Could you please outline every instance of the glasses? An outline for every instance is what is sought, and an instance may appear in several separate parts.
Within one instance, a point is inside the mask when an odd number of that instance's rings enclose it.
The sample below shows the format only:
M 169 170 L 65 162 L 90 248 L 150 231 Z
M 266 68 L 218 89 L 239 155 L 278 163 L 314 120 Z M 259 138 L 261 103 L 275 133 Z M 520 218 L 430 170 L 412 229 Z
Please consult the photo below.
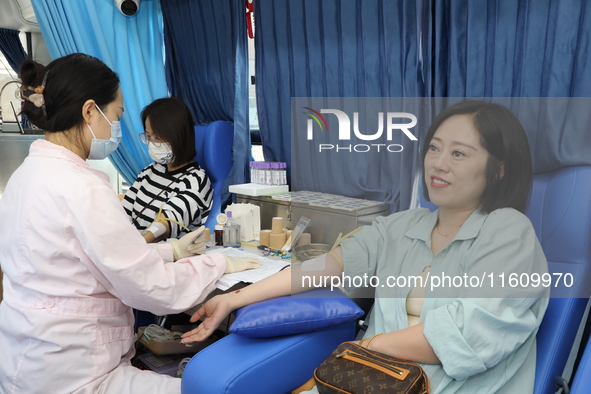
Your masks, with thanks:
M 152 142 L 156 147 L 160 147 L 163 142 L 161 139 L 152 135 L 148 134 L 144 132 L 139 134 L 142 143 L 143 143 L 148 146 L 148 142 Z

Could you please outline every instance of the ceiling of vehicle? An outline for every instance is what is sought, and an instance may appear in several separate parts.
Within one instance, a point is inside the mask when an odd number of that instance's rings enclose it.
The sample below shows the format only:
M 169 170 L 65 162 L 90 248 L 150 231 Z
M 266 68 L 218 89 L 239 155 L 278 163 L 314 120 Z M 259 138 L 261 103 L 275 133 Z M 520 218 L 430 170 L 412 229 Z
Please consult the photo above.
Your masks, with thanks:
M 0 0 L 0 28 L 12 29 L 26 32 L 41 33 L 30 0 Z
M 30 0 L 0 0 L 0 28 L 17 30 L 21 32 L 20 36 L 23 47 L 27 52 L 27 41 L 25 37 L 25 32 L 30 32 L 33 59 L 43 64 L 47 64 L 51 61 L 46 44 L 43 38 Z M 11 80 L 17 75 L 9 66 L 1 51 L 0 53 L 0 88 L 6 82 Z

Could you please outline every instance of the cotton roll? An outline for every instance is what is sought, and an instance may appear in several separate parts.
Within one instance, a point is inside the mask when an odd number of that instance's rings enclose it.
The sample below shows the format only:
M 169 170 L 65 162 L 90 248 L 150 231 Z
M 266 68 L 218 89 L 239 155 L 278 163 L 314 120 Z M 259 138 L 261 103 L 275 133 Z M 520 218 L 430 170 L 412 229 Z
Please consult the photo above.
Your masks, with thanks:
M 278 234 L 283 233 L 283 218 L 281 217 L 273 217 L 272 220 L 272 224 L 271 233 L 274 234 Z
M 270 235 L 270 244 L 269 246 L 273 249 L 281 249 L 285 243 L 286 241 L 286 235 L 285 233 L 275 234 L 271 232 Z
M 260 242 L 259 240 L 260 245 L 262 245 L 270 247 L 270 238 L 271 230 L 267 230 L 269 229 L 265 230 L 261 230 L 260 235 Z
M 310 244 L 311 242 L 311 234 L 309 233 L 302 233 L 298 241 L 297 245 L 303 245 Z

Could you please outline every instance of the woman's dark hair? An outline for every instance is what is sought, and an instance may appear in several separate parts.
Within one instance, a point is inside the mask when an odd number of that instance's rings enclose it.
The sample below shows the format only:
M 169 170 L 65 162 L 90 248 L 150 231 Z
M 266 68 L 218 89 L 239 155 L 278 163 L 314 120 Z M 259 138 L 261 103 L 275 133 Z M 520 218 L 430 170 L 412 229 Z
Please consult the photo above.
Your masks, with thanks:
M 471 117 L 474 126 L 480 135 L 480 144 L 490 153 L 486 169 L 486 187 L 482 197 L 480 209 L 488 214 L 498 208 L 510 207 L 524 213 L 532 183 L 532 167 L 530 150 L 526 134 L 520 122 L 511 111 L 502 105 L 481 101 L 465 101 L 445 109 L 435 118 L 428 131 L 423 148 L 422 155 L 423 163 L 433 137 L 436 131 L 446 119 L 456 115 L 467 115 Z M 423 175 L 423 188 L 425 200 L 430 201 L 425 180 Z M 501 177 L 501 163 L 503 168 L 503 172 Z
M 160 139 L 170 143 L 173 154 L 173 158 L 171 165 L 174 167 L 180 166 L 193 160 L 196 155 L 195 142 L 195 133 L 194 124 L 190 110 L 187 106 L 181 99 L 175 97 L 156 99 L 144 108 L 141 113 L 141 118 L 145 129 L 146 121 L 149 117 L 151 127 L 154 134 Z
M 31 60 L 25 60 L 20 67 L 19 76 L 23 84 L 34 88 L 41 85 L 46 74 L 45 86 L 43 91 L 44 107 L 37 107 L 31 102 L 25 100 L 21 110 L 32 124 L 47 132 L 65 131 L 83 124 L 82 107 L 87 100 L 93 99 L 101 109 L 116 99 L 119 86 L 119 79 L 116 73 L 97 58 L 81 53 L 75 53 L 54 60 L 46 66 Z

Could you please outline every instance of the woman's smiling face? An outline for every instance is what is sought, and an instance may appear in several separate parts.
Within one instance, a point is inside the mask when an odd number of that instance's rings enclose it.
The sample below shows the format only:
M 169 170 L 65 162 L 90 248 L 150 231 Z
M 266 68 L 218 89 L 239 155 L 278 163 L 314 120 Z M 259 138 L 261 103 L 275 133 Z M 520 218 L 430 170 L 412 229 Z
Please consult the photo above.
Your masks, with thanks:
M 475 210 L 480 205 L 486 185 L 486 168 L 490 154 L 480 143 L 480 135 L 474 126 L 470 115 L 454 115 L 445 120 L 433 135 L 424 162 L 425 182 L 427 186 L 430 200 L 441 208 L 445 208 L 465 210 Z

